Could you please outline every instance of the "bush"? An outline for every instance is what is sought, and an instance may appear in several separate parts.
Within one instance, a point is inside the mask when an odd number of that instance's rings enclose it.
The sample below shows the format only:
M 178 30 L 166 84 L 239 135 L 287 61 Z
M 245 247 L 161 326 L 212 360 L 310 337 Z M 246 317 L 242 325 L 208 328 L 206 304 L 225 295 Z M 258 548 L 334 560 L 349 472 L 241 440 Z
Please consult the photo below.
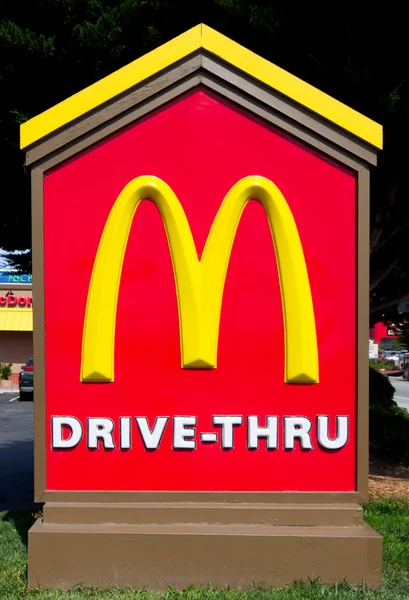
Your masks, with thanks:
M 0 366 L 0 379 L 3 380 L 8 380 L 10 377 L 12 373 L 11 366 L 13 365 L 10 363 L 1 363 Z
M 397 405 L 393 398 L 395 390 L 387 377 L 377 372 L 374 368 L 369 368 L 369 406 L 396 407 Z
M 370 448 L 371 452 L 376 454 L 378 458 L 389 460 L 409 465 L 409 412 L 399 407 L 393 399 L 395 390 L 387 378 L 370 367 L 369 380 L 369 426 Z
M 370 407 L 369 418 L 370 440 L 370 450 L 380 458 L 409 465 L 409 412 L 397 406 L 394 408 L 386 408 L 378 406 Z
M 398 368 L 395 363 L 394 361 L 377 359 L 376 358 L 374 359 L 370 359 L 369 362 L 371 367 L 377 371 L 381 369 L 387 370 L 395 370 Z

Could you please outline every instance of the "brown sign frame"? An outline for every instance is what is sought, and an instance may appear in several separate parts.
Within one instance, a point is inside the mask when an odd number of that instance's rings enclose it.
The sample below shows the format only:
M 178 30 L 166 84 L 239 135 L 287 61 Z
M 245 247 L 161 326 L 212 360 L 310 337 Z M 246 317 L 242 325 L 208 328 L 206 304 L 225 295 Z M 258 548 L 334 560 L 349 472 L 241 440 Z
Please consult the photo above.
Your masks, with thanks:
M 261 84 L 252 81 L 231 67 L 201 51 L 145 82 L 118 99 L 50 136 L 28 151 L 26 163 L 31 167 L 33 227 L 33 295 L 35 299 L 34 322 L 34 354 L 36 367 L 35 388 L 35 499 L 39 502 L 51 501 L 84 502 L 98 501 L 102 498 L 114 502 L 149 501 L 208 501 L 216 495 L 222 501 L 289 502 L 365 502 L 368 497 L 368 360 L 367 354 L 369 311 L 369 164 L 376 164 L 376 152 L 363 142 L 351 141 L 350 136 L 314 115 L 306 115 L 305 110 L 294 106 Z M 46 172 L 106 137 L 198 85 L 205 86 L 275 126 L 356 173 L 358 193 L 357 208 L 357 397 L 357 492 L 264 492 L 260 493 L 180 492 L 59 492 L 46 490 L 45 430 L 45 339 L 44 332 L 43 179 Z

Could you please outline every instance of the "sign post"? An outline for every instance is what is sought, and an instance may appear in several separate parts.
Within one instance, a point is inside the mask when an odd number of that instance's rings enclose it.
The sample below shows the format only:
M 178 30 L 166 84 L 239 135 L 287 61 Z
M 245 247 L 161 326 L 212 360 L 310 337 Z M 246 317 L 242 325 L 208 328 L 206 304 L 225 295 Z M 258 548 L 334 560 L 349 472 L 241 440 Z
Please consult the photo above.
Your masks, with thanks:
M 324 582 L 350 581 L 375 587 L 381 583 L 382 538 L 363 522 L 361 505 L 368 497 L 368 281 L 369 171 L 382 144 L 382 127 L 202 24 L 22 125 L 21 140 L 31 172 L 33 203 L 35 410 L 35 497 L 45 503 L 43 516 L 29 532 L 29 585 L 67 589 L 75 584 L 133 586 L 156 589 L 205 585 L 245 587 L 257 582 L 280 587 L 297 579 L 321 577 Z M 58 277 L 62 269 L 76 284 L 70 288 Z M 50 300 L 64 296 L 64 306 Z

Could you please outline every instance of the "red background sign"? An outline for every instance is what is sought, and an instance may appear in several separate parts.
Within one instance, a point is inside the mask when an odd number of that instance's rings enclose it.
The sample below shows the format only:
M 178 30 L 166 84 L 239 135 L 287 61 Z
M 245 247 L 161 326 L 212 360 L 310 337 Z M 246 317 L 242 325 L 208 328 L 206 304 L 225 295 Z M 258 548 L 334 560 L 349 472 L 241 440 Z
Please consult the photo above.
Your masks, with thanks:
M 356 346 L 355 286 L 356 182 L 354 174 L 211 93 L 199 88 L 46 175 L 44 186 L 47 458 L 47 490 L 351 491 L 355 490 Z M 315 385 L 284 384 L 284 344 L 281 299 L 274 251 L 266 217 L 260 204 L 252 201 L 245 210 L 234 243 L 225 285 L 219 337 L 218 368 L 212 371 L 181 370 L 180 361 L 179 324 L 173 271 L 163 224 L 154 204 L 145 202 L 138 208 L 127 247 L 119 295 L 115 351 L 115 383 L 103 384 L 79 382 L 83 321 L 91 272 L 104 224 L 119 193 L 130 180 L 139 175 L 157 175 L 172 187 L 186 212 L 199 255 L 202 251 L 212 223 L 226 192 L 243 176 L 262 175 L 274 181 L 284 195 L 294 215 L 305 254 L 314 305 L 318 339 L 320 383 Z M 172 450 L 170 421 L 158 450 L 146 452 L 134 423 L 132 450 L 119 450 L 118 418 L 122 416 L 148 416 L 151 427 L 157 416 L 193 415 L 198 417 L 197 438 L 200 432 L 212 431 L 211 418 L 215 415 L 258 415 L 263 426 L 265 416 L 306 415 L 312 422 L 313 450 L 283 450 L 281 426 L 278 450 L 266 450 L 263 440 L 258 451 L 246 450 L 246 426 L 235 428 L 235 447 L 230 451 L 198 442 L 195 451 Z M 71 450 L 51 450 L 50 421 L 53 415 L 73 415 L 85 426 L 87 417 L 109 417 L 115 421 L 116 450 L 88 450 L 84 441 Z M 348 415 L 350 436 L 347 445 L 338 451 L 322 450 L 315 442 L 316 415 L 329 415 L 334 426 L 335 415 Z M 62 269 L 75 284 L 68 286 L 58 277 Z M 49 299 L 64 294 L 65 308 Z
M 32 307 L 32 297 L 16 296 L 12 294 L 6 296 L 0 296 L 0 307 L 16 307 L 20 308 L 25 307 Z

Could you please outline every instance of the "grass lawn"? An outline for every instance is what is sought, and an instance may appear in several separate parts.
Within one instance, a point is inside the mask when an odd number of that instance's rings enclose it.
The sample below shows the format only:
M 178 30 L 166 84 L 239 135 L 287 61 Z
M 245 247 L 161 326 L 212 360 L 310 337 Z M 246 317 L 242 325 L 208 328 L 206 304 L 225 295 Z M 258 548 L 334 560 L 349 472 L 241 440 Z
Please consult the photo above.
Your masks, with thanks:
M 345 584 L 337 586 L 323 586 L 316 582 L 278 590 L 253 588 L 247 592 L 239 592 L 228 590 L 199 589 L 189 589 L 183 592 L 169 590 L 160 595 L 140 590 L 136 591 L 111 589 L 100 591 L 85 589 L 77 589 L 67 592 L 33 590 L 27 587 L 26 578 L 27 531 L 34 519 L 30 512 L 0 512 L 0 600 L 36 599 L 47 600 L 66 598 L 72 600 L 89 598 L 117 599 L 164 600 L 226 600 L 325 599 L 373 599 L 392 600 L 409 599 L 409 502 L 404 500 L 387 499 L 367 504 L 365 508 L 365 518 L 384 538 L 384 574 L 382 587 L 375 591 L 368 591 L 361 587 L 353 587 Z

